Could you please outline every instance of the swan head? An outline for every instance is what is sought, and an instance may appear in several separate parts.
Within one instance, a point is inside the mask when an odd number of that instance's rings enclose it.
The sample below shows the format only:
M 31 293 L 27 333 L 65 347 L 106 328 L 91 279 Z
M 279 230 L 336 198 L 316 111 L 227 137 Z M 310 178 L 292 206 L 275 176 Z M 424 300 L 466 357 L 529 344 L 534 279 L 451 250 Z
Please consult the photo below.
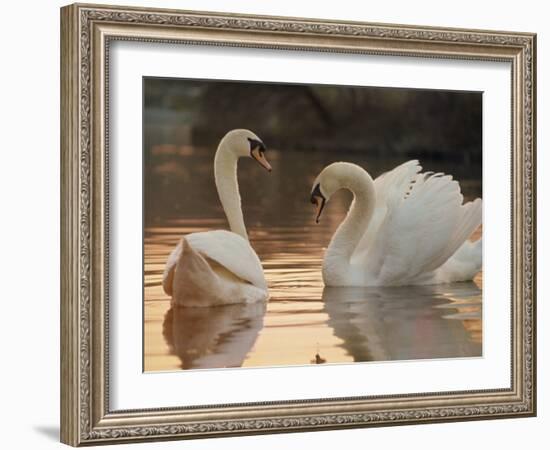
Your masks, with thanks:
M 321 214 L 326 204 L 335 192 L 343 188 L 354 190 L 358 180 L 360 181 L 364 178 L 370 178 L 366 171 L 359 166 L 355 164 L 344 162 L 337 162 L 329 165 L 324 168 L 314 181 L 310 199 L 312 204 L 316 205 L 317 210 L 316 215 L 316 223 L 319 223 Z
M 272 168 L 265 156 L 266 148 L 263 142 L 256 134 L 249 130 L 243 129 L 236 129 L 228 132 L 222 139 L 219 146 L 232 153 L 236 158 L 245 157 L 250 157 L 257 161 L 260 165 L 270 172 L 271 172 Z

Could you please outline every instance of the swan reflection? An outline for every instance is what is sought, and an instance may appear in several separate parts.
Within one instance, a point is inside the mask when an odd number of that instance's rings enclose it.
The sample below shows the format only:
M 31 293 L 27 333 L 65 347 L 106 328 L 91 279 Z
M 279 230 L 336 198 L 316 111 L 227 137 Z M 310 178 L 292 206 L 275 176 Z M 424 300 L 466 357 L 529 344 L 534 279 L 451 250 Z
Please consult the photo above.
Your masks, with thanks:
M 325 287 L 323 291 L 324 308 L 328 315 L 328 324 L 334 331 L 335 336 L 343 340 L 342 347 L 357 361 L 373 361 L 482 356 L 481 337 L 481 291 L 474 282 L 430 286 L 384 287 L 359 288 L 355 287 Z
M 265 302 L 253 304 L 239 304 L 200 308 L 175 306 L 169 309 L 164 317 L 163 334 L 171 353 L 177 356 L 181 362 L 181 369 L 221 368 L 232 367 L 240 367 L 253 346 L 263 325 L 263 320 L 266 308 Z

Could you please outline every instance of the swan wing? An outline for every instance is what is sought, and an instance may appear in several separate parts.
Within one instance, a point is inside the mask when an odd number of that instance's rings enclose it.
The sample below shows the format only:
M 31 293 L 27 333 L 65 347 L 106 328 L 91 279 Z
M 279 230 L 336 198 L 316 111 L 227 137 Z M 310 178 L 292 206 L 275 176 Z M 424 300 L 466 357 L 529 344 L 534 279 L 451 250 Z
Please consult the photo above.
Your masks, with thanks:
M 384 220 L 388 209 L 388 198 L 399 192 L 404 193 L 408 191 L 413 184 L 417 174 L 421 171 L 422 167 L 419 164 L 418 160 L 410 160 L 398 166 L 393 169 L 378 176 L 374 181 L 376 196 L 376 205 L 369 225 L 355 250 L 355 255 L 364 255 L 375 239 L 381 224 Z
M 186 235 L 185 239 L 190 246 L 197 252 L 221 265 L 241 279 L 246 281 L 262 289 L 267 289 L 267 285 L 259 258 L 247 240 L 236 234 L 225 230 L 215 230 L 217 231 L 199 232 Z M 165 268 L 163 278 L 163 288 L 168 295 L 172 295 L 172 285 L 174 270 L 182 250 L 181 241 L 173 250 L 168 259 Z
M 382 283 L 403 284 L 418 276 L 434 270 L 446 262 L 468 238 L 481 222 L 481 199 L 462 205 L 463 199 L 458 182 L 448 175 L 428 173 L 415 173 L 407 184 L 404 179 L 387 188 L 386 197 L 386 212 L 368 251 L 366 261 L 369 272 L 374 274 Z

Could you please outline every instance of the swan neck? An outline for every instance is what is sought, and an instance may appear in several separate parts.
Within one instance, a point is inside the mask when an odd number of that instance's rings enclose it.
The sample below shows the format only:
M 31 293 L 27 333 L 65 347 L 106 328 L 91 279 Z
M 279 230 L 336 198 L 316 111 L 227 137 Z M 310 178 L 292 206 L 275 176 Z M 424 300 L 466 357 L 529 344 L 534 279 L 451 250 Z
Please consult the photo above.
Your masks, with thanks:
M 370 176 L 365 171 L 361 176 L 357 176 L 348 182 L 342 187 L 351 191 L 353 195 L 353 200 L 347 215 L 343 222 L 339 226 L 332 239 L 327 250 L 327 258 L 344 258 L 348 263 L 354 252 L 362 237 L 366 231 L 374 211 L 376 200 L 374 182 Z
M 233 153 L 222 140 L 215 155 L 214 168 L 215 181 L 218 194 L 225 214 L 229 223 L 230 230 L 248 240 L 248 237 L 242 213 L 241 199 L 238 186 L 237 173 L 237 168 L 238 156 Z

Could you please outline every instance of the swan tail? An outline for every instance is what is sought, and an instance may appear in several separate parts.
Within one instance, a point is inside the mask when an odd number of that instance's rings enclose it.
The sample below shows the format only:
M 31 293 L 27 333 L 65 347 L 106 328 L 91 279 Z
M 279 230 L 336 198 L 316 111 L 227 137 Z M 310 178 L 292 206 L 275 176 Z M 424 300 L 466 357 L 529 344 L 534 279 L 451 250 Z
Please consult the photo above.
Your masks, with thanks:
M 475 271 L 474 275 L 481 270 L 482 264 L 482 237 L 474 242 L 467 240 L 457 251 L 453 257 L 453 259 L 463 262 L 470 262 L 472 265 L 472 270 L 476 270 Z
M 181 253 L 184 239 L 181 239 L 180 241 L 172 251 L 167 260 L 163 274 L 162 286 L 165 293 L 169 296 L 173 296 L 173 286 L 174 276 L 176 265 Z
M 175 267 L 172 267 L 167 270 L 165 268 L 165 273 L 163 277 L 163 281 L 162 284 L 164 292 L 169 296 L 172 296 L 173 292 L 173 281 L 174 277 Z
M 482 269 L 482 240 L 481 238 L 474 242 L 467 240 L 443 266 L 438 271 L 438 279 L 443 282 L 471 281 Z
M 181 250 L 176 264 L 173 281 L 173 291 L 172 300 L 174 304 L 185 306 L 205 306 L 222 303 L 220 296 L 220 286 L 215 272 L 211 266 L 210 261 L 199 252 L 195 250 L 184 237 L 181 241 Z
M 186 290 L 190 284 L 194 284 L 192 278 L 191 274 L 199 274 L 203 277 L 214 274 L 210 266 L 203 256 L 192 248 L 187 239 L 182 238 L 168 258 L 163 277 L 163 288 L 166 294 L 173 297 Z

